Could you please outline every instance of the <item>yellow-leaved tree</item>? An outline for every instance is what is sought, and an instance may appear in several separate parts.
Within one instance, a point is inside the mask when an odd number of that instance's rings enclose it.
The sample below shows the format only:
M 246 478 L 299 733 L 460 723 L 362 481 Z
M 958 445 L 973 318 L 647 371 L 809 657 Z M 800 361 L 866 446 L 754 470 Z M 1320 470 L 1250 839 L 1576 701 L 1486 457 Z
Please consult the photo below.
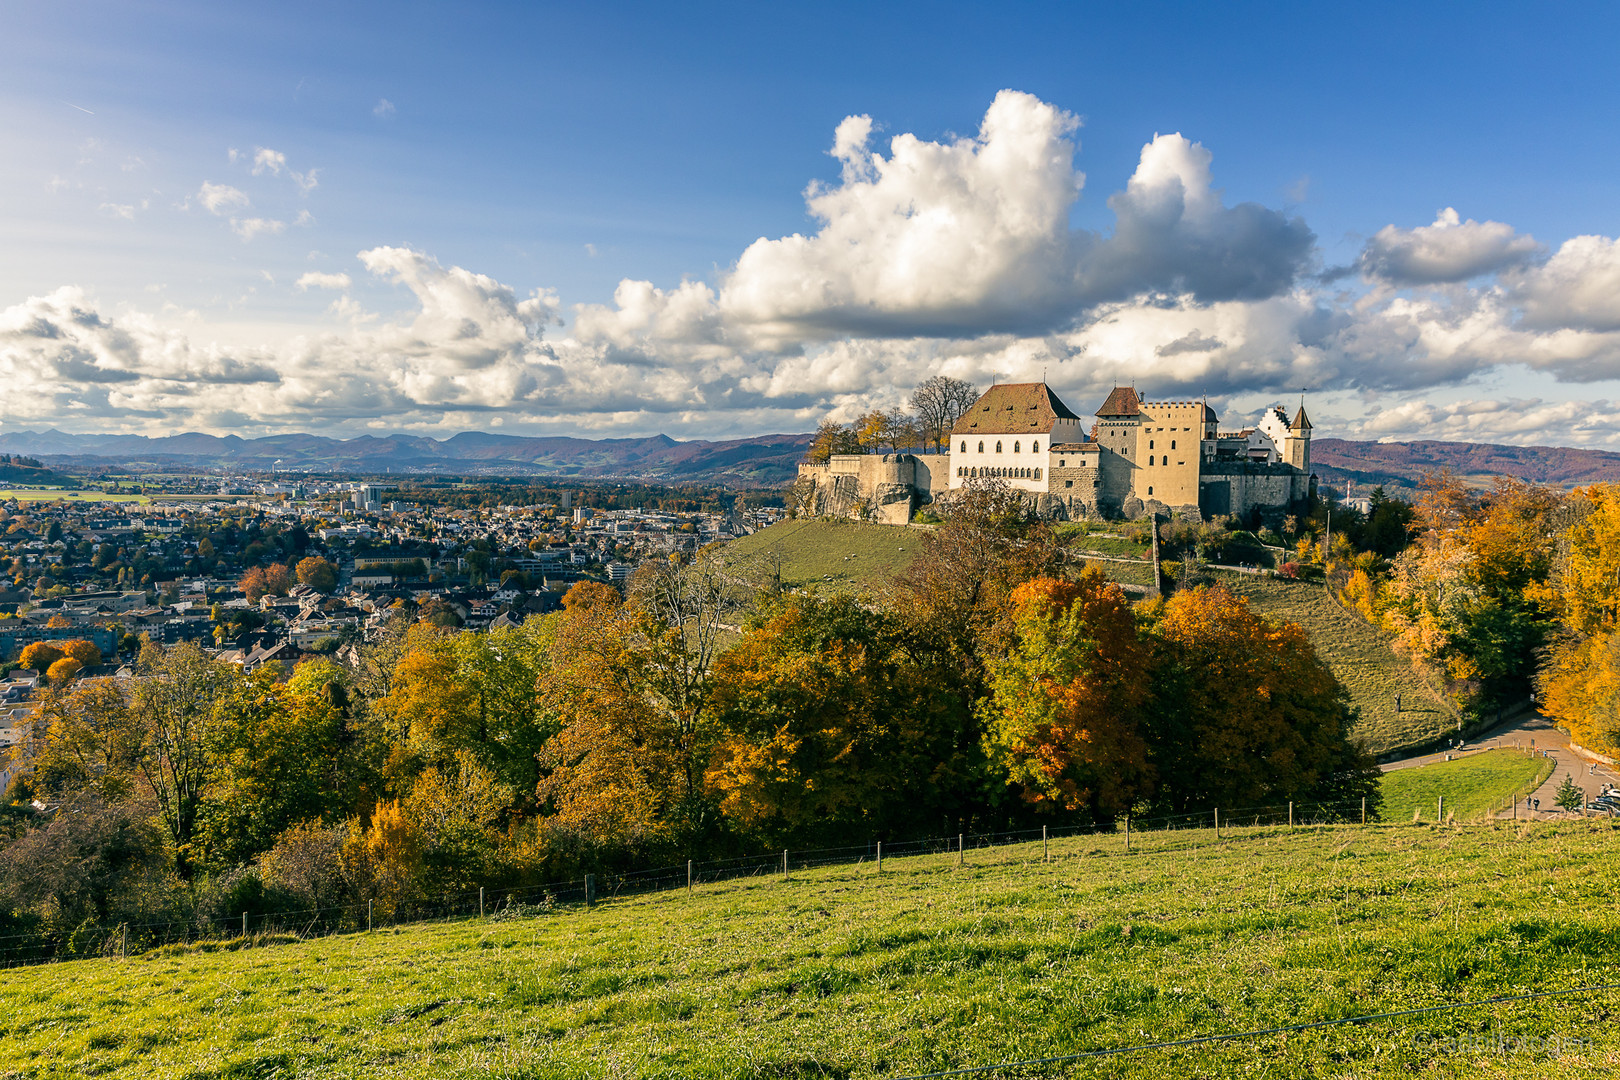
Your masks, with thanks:
M 1542 711 L 1571 733 L 1576 743 L 1604 753 L 1620 753 L 1620 634 L 1617 630 L 1617 613 L 1620 609 L 1620 485 L 1597 485 L 1576 493 L 1573 522 L 1565 531 L 1554 581 L 1561 630 L 1553 643 L 1539 681 Z

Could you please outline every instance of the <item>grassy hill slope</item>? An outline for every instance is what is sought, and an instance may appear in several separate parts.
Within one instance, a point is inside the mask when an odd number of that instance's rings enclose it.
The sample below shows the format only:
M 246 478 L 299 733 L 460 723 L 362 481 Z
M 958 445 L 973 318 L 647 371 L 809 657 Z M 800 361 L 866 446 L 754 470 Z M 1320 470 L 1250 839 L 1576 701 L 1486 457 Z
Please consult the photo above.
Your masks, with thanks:
M 816 586 L 827 592 L 871 592 L 879 589 L 888 578 L 907 567 L 920 549 L 924 533 L 922 529 L 830 519 L 806 518 L 781 522 L 729 543 L 726 549 L 728 559 L 740 562 L 773 554 L 781 559 L 782 582 L 789 586 Z
M 1385 817 L 1395 822 L 1413 814 L 1418 820 L 1435 821 L 1439 796 L 1445 799 L 1445 812 L 1460 819 L 1480 818 L 1504 809 L 1512 798 L 1534 792 L 1552 771 L 1553 763 L 1528 751 L 1499 749 L 1426 765 L 1391 770 L 1381 777 Z
M 1320 584 L 1216 572 L 1220 582 L 1246 598 L 1257 611 L 1302 625 L 1319 653 L 1349 691 L 1352 701 L 1362 716 L 1356 734 L 1366 739 L 1371 752 L 1379 755 L 1426 744 L 1457 730 L 1457 715 L 1388 643 L 1363 619 L 1339 605 Z M 1401 698 L 1401 713 L 1395 713 L 1394 700 L 1397 693 Z
M 124 961 L 84 961 L 0 972 L 0 1070 L 11 1076 L 208 1078 L 313 1077 L 885 1077 L 1617 981 L 1620 935 L 1611 917 L 1620 889 L 1608 868 L 1620 854 L 1620 830 L 1594 821 L 1554 825 L 1324 827 L 1139 834 L 1129 855 L 1118 835 L 1053 842 L 1053 862 L 1042 864 L 1040 844 L 970 853 L 966 868 L 943 855 L 817 870 L 553 911 L 225 951 L 163 949 Z M 1501 1077 L 1604 1075 L 1620 1055 L 1611 994 L 1556 998 L 1112 1057 L 1018 1075 L 1086 1077 L 1487 1075 Z M 1592 1042 L 1485 1056 L 1435 1042 L 1489 1033 Z

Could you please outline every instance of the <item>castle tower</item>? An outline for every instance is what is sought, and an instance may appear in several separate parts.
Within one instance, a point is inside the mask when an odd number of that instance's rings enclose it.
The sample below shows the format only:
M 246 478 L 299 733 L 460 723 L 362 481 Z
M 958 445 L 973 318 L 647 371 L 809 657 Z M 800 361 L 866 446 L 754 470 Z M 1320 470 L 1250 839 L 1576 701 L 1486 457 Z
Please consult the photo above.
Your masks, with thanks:
M 1302 396 L 1300 406 L 1283 441 L 1282 453 L 1284 462 L 1306 474 L 1310 473 L 1310 441 L 1312 425 L 1306 414 Z

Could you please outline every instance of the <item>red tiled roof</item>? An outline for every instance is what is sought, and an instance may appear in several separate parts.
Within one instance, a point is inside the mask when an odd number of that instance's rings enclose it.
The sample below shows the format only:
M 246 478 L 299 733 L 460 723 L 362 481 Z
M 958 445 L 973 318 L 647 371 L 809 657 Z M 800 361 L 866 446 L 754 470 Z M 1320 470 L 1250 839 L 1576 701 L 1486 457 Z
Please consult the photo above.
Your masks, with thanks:
M 1010 434 L 1050 432 L 1058 420 L 1080 420 L 1044 383 L 1024 384 L 999 384 L 990 388 L 962 415 L 953 428 L 953 434 Z
M 1095 415 L 1109 417 L 1139 415 L 1141 401 L 1134 387 L 1115 387 L 1105 402 Z

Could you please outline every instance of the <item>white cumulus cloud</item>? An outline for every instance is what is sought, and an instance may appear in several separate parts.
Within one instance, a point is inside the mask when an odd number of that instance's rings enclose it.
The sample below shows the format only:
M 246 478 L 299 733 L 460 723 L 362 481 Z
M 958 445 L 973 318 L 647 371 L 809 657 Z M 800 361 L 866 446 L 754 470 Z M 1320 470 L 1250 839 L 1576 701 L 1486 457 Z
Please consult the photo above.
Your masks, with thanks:
M 240 190 L 230 185 L 212 183 L 204 181 L 198 193 L 198 201 L 210 212 L 219 216 L 227 215 L 233 210 L 247 207 L 251 204 L 248 196 Z
M 296 282 L 296 286 L 300 291 L 312 288 L 318 288 L 342 290 L 348 289 L 352 284 L 352 278 L 346 273 L 334 273 L 311 271 L 301 275 Z
M 1529 235 L 1519 233 L 1510 225 L 1493 221 L 1461 220 L 1455 208 L 1442 209 L 1433 224 L 1408 230 L 1388 225 L 1379 230 L 1367 244 L 1356 265 L 1365 276 L 1400 286 L 1459 282 L 1527 263 L 1539 255 L 1543 248 Z

